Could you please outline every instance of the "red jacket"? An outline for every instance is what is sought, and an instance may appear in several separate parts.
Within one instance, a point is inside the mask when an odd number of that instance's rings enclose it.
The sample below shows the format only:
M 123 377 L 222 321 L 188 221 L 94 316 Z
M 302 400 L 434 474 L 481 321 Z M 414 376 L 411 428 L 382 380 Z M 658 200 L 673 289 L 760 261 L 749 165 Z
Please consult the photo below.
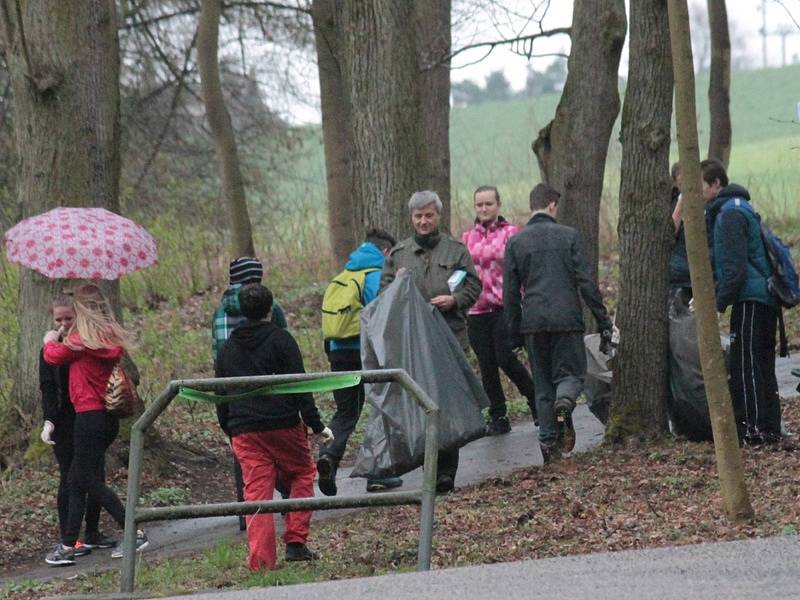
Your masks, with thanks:
M 469 311 L 469 315 L 477 315 L 497 311 L 503 309 L 503 275 L 505 246 L 511 236 L 515 235 L 520 231 L 519 227 L 507 221 L 503 217 L 499 217 L 487 226 L 477 223 L 462 235 L 462 240 L 467 247 L 469 251 L 482 284 L 482 290 L 478 299 Z
M 51 341 L 44 344 L 43 353 L 46 362 L 53 365 L 69 365 L 69 396 L 76 413 L 105 409 L 104 397 L 108 380 L 114 367 L 119 361 L 124 351 L 122 347 L 115 346 L 110 348 L 73 350 L 65 344 Z M 75 347 L 82 347 L 82 341 L 76 332 L 69 337 Z

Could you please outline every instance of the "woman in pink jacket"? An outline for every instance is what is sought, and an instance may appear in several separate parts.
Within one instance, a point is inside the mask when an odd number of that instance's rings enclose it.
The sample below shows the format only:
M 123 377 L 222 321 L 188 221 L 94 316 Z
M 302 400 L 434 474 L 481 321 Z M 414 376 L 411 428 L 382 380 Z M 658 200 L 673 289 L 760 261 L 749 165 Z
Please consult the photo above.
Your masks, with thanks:
M 482 291 L 476 303 L 470 308 L 468 316 L 468 332 L 470 344 L 477 356 L 484 388 L 490 400 L 488 433 L 493 436 L 510 432 L 506 403 L 499 372 L 500 367 L 527 399 L 534 421 L 536 417 L 534 384 L 529 373 L 516 357 L 512 349 L 503 314 L 503 271 L 505 246 L 510 237 L 519 232 L 519 228 L 499 215 L 501 205 L 499 192 L 495 186 L 481 186 L 473 193 L 476 216 L 474 227 L 463 234 L 462 239 L 469 251 L 482 284 Z

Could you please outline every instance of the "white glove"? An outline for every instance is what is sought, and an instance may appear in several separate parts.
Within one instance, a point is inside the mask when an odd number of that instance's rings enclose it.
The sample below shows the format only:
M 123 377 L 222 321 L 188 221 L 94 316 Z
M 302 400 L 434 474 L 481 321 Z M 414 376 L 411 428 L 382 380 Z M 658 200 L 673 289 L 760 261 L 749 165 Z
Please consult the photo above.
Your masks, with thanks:
M 334 441 L 334 435 L 329 427 L 325 427 L 321 433 L 317 434 L 319 440 L 324 444 L 328 444 Z
M 40 436 L 41 440 L 46 444 L 51 445 L 55 445 L 55 441 L 52 441 L 51 436 L 55 428 L 54 424 L 51 421 L 47 420 L 44 423 Z
M 60 340 L 59 332 L 55 330 L 51 330 L 46 333 L 43 339 L 43 345 L 51 341 L 56 342 Z

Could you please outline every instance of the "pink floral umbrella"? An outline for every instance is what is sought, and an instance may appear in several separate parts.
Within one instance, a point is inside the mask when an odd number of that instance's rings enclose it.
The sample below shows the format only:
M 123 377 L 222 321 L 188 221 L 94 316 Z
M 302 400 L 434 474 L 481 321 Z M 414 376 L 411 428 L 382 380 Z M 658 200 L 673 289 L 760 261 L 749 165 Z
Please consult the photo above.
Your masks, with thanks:
M 124 275 L 147 267 L 157 262 L 156 240 L 141 226 L 128 219 L 102 208 L 80 208 L 60 207 L 22 221 L 6 232 L 5 237 L 7 255 L 9 260 L 36 271 L 51 279 L 103 279 L 114 280 Z

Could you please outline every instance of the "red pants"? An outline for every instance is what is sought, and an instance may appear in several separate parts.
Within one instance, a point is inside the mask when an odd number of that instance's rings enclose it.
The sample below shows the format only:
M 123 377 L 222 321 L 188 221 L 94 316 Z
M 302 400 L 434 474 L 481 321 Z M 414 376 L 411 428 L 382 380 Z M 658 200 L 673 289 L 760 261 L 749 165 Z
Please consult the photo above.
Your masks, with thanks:
M 291 490 L 291 498 L 312 497 L 316 469 L 311 456 L 306 427 L 302 422 L 291 428 L 253 432 L 235 435 L 232 440 L 233 450 L 242 467 L 244 482 L 244 499 L 248 501 L 273 499 L 276 478 L 277 474 Z M 247 534 L 249 550 L 248 565 L 251 570 L 275 569 L 277 564 L 274 519 L 272 513 L 247 515 Z M 312 511 L 296 511 L 286 513 L 283 543 L 305 543 L 309 533 Z

